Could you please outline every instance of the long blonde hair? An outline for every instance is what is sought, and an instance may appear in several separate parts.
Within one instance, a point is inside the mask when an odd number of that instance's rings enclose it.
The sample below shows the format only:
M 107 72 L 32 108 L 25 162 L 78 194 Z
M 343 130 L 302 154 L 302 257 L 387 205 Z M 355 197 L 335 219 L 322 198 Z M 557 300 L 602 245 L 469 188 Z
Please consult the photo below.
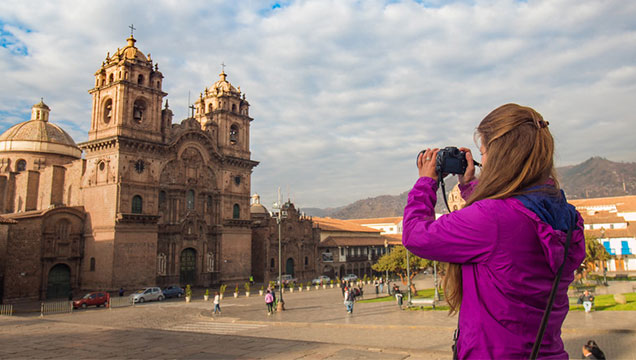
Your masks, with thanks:
M 532 108 L 513 104 L 505 104 L 494 110 L 483 119 L 477 128 L 477 134 L 487 154 L 487 160 L 482 169 L 477 186 L 464 206 L 465 207 L 484 199 L 503 199 L 523 193 L 529 187 L 543 183 L 550 178 L 554 181 L 553 191 L 559 191 L 554 166 L 554 140 L 547 127 L 549 122 L 544 121 L 542 116 Z M 449 264 L 446 276 L 444 280 L 444 292 L 452 314 L 458 311 L 462 301 L 462 277 L 461 264 Z

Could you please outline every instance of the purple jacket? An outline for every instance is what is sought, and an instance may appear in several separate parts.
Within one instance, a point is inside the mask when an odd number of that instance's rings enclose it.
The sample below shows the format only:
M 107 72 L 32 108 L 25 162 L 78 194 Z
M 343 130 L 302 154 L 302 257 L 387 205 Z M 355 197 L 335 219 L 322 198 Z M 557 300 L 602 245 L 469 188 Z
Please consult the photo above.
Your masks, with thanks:
M 435 212 L 437 182 L 431 178 L 421 177 L 409 193 L 403 221 L 403 245 L 415 255 L 428 259 L 462 264 L 463 298 L 459 316 L 460 335 L 458 341 L 458 354 L 460 359 L 473 358 L 508 359 L 529 357 L 548 299 L 556 273 L 563 260 L 566 232 L 554 229 L 516 198 L 481 200 L 465 208 L 440 217 L 435 221 Z M 578 225 L 573 232 L 569 253 L 539 354 L 540 359 L 568 359 L 561 338 L 561 326 L 569 310 L 567 289 L 573 278 L 573 273 L 585 257 L 585 247 L 582 217 L 572 209 Z M 461 189 L 465 199 L 471 189 L 470 184 Z

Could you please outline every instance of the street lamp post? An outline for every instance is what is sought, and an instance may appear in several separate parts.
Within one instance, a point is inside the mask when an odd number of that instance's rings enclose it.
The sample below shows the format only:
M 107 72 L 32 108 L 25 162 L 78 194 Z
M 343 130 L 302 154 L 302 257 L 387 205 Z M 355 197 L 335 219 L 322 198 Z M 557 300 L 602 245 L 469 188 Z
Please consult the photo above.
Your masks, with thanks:
M 282 221 L 286 216 L 286 211 L 284 211 L 281 203 L 280 188 L 278 190 L 278 200 L 273 206 L 273 210 L 278 210 L 276 214 L 276 220 L 278 227 L 278 274 L 279 296 L 279 300 L 277 306 L 277 311 L 281 311 L 285 310 L 284 307 L 283 293 L 282 270 L 282 236 L 281 225 Z
M 410 268 L 410 252 L 405 247 L 406 253 L 407 268 L 408 290 L 408 304 L 411 305 L 411 295 L 412 297 L 411 291 L 411 287 Z
M 390 294 L 389 284 L 388 273 L 388 268 L 387 266 L 386 272 L 386 276 L 385 280 L 387 292 L 387 294 Z M 388 253 L 388 242 L 385 238 L 384 243 L 385 251 L 385 255 L 389 254 Z
M 435 302 L 440 300 L 439 297 L 438 285 L 437 268 L 437 261 L 435 261 L 433 262 L 434 272 L 434 288 L 435 286 L 434 293 L 434 300 Z

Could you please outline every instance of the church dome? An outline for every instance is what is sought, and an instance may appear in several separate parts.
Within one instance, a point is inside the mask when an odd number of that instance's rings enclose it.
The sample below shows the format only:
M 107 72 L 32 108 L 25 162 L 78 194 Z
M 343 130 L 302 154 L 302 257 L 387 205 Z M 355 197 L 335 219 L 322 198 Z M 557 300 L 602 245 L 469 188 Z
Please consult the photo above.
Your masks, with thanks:
M 269 214 L 268 210 L 260 203 L 260 197 L 258 194 L 254 194 L 253 196 L 252 194 L 252 203 L 250 207 L 250 210 L 251 214 L 265 214 L 265 215 Z
M 139 49 L 135 47 L 136 38 L 135 40 L 131 35 L 127 40 L 127 46 L 118 50 L 116 53 L 109 58 L 109 62 L 117 62 L 123 59 L 131 60 L 135 60 L 139 61 L 143 63 L 151 63 L 149 56 L 144 55 Z
M 32 107 L 32 116 L 31 120 L 20 123 L 13 126 L 0 135 L 0 152 L 15 151 L 40 152 L 71 156 L 77 158 L 81 158 L 81 151 L 76 144 L 70 135 L 57 125 L 48 122 L 50 108 L 42 101 Z
M 214 95 L 231 95 L 240 96 L 240 91 L 235 88 L 231 83 L 226 80 L 227 75 L 223 72 L 219 75 L 221 79 L 214 83 L 208 90 Z

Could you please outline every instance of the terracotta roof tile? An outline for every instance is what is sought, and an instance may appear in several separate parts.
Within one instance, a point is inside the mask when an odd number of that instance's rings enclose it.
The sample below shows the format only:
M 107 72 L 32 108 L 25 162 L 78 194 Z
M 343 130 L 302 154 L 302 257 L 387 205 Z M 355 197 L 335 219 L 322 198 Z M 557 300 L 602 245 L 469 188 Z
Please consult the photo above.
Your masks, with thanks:
M 388 239 L 388 244 L 393 245 L 402 245 L 402 234 L 384 234 L 383 236 Z
M 623 217 L 619 216 L 615 213 L 611 213 L 607 211 L 599 211 L 592 215 L 585 211 L 582 211 L 581 214 L 586 224 L 600 224 L 609 223 L 607 224 L 616 223 L 625 223 L 627 222 Z
M 351 246 L 384 246 L 384 237 L 376 237 L 370 236 L 366 237 L 362 236 L 358 237 L 349 237 L 329 236 L 323 241 L 319 245 L 319 247 Z
M 380 234 L 380 230 L 374 229 L 356 224 L 350 222 L 346 220 L 335 219 L 326 217 L 326 218 L 313 217 L 314 226 L 327 231 L 342 231 L 355 232 L 376 233 Z
M 608 206 L 615 205 L 618 211 L 625 212 L 632 212 L 636 211 L 636 195 L 629 195 L 627 196 L 597 198 L 581 199 L 569 200 L 569 204 L 570 203 L 579 209 L 588 207 L 603 206 Z
M 388 223 L 393 224 L 398 224 L 402 221 L 403 217 L 388 217 L 384 218 L 375 218 L 357 219 L 353 219 L 345 220 L 351 222 L 361 225 L 378 224 L 384 224 Z

